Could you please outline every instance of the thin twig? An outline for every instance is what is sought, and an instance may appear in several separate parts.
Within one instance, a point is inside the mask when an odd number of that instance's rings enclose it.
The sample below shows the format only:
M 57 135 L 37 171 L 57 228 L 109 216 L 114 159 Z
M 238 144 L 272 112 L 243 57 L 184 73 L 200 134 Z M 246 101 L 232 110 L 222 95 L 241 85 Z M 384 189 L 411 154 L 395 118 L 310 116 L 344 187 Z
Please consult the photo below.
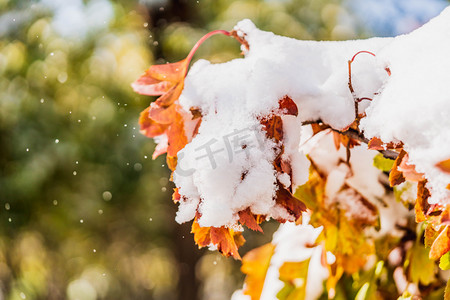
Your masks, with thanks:
M 322 124 L 327 126 L 333 131 L 359 141 L 363 143 L 368 144 L 370 140 L 367 138 L 360 132 L 356 130 L 351 128 L 345 131 L 340 131 L 332 128 L 328 125 L 327 125 L 320 120 L 316 121 L 308 121 L 302 122 L 302 126 L 305 125 L 318 124 Z M 390 159 L 394 160 L 398 157 L 399 153 L 396 152 L 391 150 L 378 150 L 384 157 Z

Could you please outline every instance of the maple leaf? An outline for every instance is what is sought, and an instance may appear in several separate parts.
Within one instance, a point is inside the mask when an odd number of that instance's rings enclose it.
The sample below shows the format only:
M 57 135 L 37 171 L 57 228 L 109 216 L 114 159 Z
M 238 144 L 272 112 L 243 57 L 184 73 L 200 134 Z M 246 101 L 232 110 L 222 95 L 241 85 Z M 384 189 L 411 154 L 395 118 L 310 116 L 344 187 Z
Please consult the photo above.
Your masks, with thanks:
M 131 85 L 134 91 L 140 94 L 154 96 L 161 96 L 154 102 L 161 107 L 168 107 L 174 103 L 179 97 L 184 87 L 184 79 L 187 73 L 189 65 L 195 53 L 201 44 L 207 39 L 213 35 L 218 34 L 230 35 L 229 31 L 219 30 L 215 30 L 204 35 L 194 46 L 186 58 L 178 62 L 152 66 L 139 78 Z
M 278 182 L 278 187 L 279 187 L 276 194 L 276 202 L 282 206 L 294 217 L 296 221 L 300 219 L 302 215 L 302 212 L 306 211 L 306 206 L 302 201 L 298 199 L 294 196 L 286 189 L 279 183 Z M 279 220 L 282 221 L 284 220 Z
M 262 292 L 267 271 L 270 265 L 270 261 L 275 249 L 275 245 L 269 243 L 257 248 L 250 251 L 243 257 L 241 271 L 248 276 L 246 276 L 245 281 L 244 294 L 250 296 L 252 300 L 256 300 L 260 298 Z
M 226 256 L 233 256 L 233 258 L 240 260 L 241 258 L 238 252 L 238 248 L 244 244 L 245 240 L 241 233 L 237 232 L 230 228 L 224 226 L 220 227 L 201 227 L 198 223 L 197 216 L 193 222 L 192 226 L 191 231 L 194 235 L 194 240 L 199 247 L 200 248 L 212 245 L 216 246 L 219 252 Z
M 239 222 L 242 224 L 255 231 L 263 232 L 262 228 L 259 225 L 257 219 L 253 213 L 251 213 L 250 208 L 245 209 L 247 210 L 243 210 L 238 213 L 239 215 Z

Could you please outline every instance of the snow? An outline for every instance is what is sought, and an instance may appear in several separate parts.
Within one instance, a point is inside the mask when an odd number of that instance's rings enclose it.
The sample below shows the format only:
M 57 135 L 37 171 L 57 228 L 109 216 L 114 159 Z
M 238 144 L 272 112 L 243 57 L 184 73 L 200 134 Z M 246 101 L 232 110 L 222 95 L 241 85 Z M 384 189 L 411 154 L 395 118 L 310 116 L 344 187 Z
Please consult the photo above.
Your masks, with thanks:
M 409 155 L 409 162 L 416 165 L 416 171 L 425 173 L 428 182 L 428 186 L 433 193 L 429 203 L 449 202 L 450 194 L 445 187 L 450 181 L 450 176 L 436 169 L 435 164 L 450 157 L 450 148 L 443 145 L 450 145 L 450 119 L 448 115 L 450 111 L 450 79 L 448 53 L 450 53 L 450 8 L 446 8 L 441 15 L 422 27 L 408 35 L 400 36 L 380 51 L 377 57 L 380 63 L 389 65 L 392 74 L 384 84 L 382 92 L 374 97 L 372 105 L 367 109 L 367 117 L 361 121 L 361 126 L 367 137 L 377 136 L 386 142 L 393 141 L 403 141 L 405 150 Z
M 201 60 L 194 64 L 185 81 L 185 87 L 179 100 L 183 108 L 199 107 L 203 114 L 202 123 L 196 136 L 179 154 L 179 164 L 174 174 L 174 182 L 186 200 L 180 201 L 180 210 L 177 215 L 177 222 L 185 222 L 192 219 L 192 207 L 196 204 L 201 214 L 200 226 L 214 226 L 231 225 L 236 222 L 240 210 L 250 207 L 253 213 L 292 220 L 288 213 L 273 200 L 278 178 L 284 185 L 299 186 L 307 181 L 309 163 L 298 147 L 301 136 L 301 122 L 320 119 L 338 129 L 346 128 L 355 118 L 353 98 L 348 88 L 347 61 L 362 48 L 377 52 L 390 39 L 372 39 L 363 41 L 329 42 L 299 41 L 259 30 L 248 19 L 237 24 L 236 30 L 248 41 L 250 48 L 243 59 L 237 59 L 221 64 L 214 64 Z M 265 137 L 260 124 L 260 118 L 271 114 L 278 107 L 278 101 L 286 95 L 290 96 L 299 107 L 299 117 L 283 116 L 284 130 L 286 135 L 284 155 L 293 167 L 292 180 L 287 180 L 286 175 L 276 173 L 272 164 L 276 154 L 272 149 L 277 146 Z M 375 84 L 367 83 L 371 91 L 377 91 L 382 83 L 379 79 Z M 245 145 L 245 149 L 231 148 L 231 144 L 239 146 Z M 364 65 L 360 65 L 355 72 L 360 72 Z M 187 175 L 185 170 L 194 170 Z
M 185 87 L 179 100 L 183 108 L 198 107 L 202 112 L 202 122 L 197 135 L 179 154 L 178 167 L 174 174 L 174 181 L 183 197 L 177 217 L 178 223 L 192 220 L 196 207 L 201 215 L 200 226 L 232 226 L 238 219 L 238 212 L 249 207 L 253 213 L 292 219 L 282 207 L 276 205 L 274 198 L 278 181 L 287 187 L 296 188 L 308 179 L 309 162 L 305 157 L 309 150 L 299 148 L 303 131 L 301 122 L 320 120 L 338 130 L 346 129 L 354 120 L 354 98 L 369 97 L 374 101 L 361 101 L 359 112 L 368 114 L 360 122 L 366 138 L 379 137 L 385 142 L 401 141 L 417 171 L 425 173 L 432 196 L 430 201 L 434 203 L 450 198 L 449 191 L 445 189 L 450 177 L 437 169 L 434 164 L 450 157 L 450 148 L 441 146 L 450 144 L 450 120 L 448 116 L 450 99 L 450 61 L 446 58 L 450 50 L 450 10 L 448 7 L 439 17 L 412 33 L 394 38 L 378 38 L 340 42 L 299 41 L 258 30 L 250 20 L 240 21 L 234 30 L 249 43 L 249 49 L 243 48 L 246 57 L 215 65 L 203 59 L 195 63 L 185 79 Z M 284 157 L 292 166 L 292 174 L 277 173 L 272 165 L 278 145 L 266 138 L 259 120 L 273 113 L 278 108 L 278 101 L 286 95 L 293 99 L 299 110 L 298 117 L 284 116 Z M 377 179 L 378 174 L 371 165 L 356 165 L 350 177 L 337 169 L 327 175 L 336 180 L 327 182 L 327 191 L 334 194 L 339 188 L 340 183 L 344 182 L 371 201 L 382 196 L 385 192 Z M 335 168 L 337 159 L 343 159 L 344 153 L 332 155 L 326 146 L 315 162 L 325 170 Z M 353 96 L 348 87 L 348 62 L 358 51 L 371 51 L 375 56 L 362 52 L 355 57 L 352 66 L 352 84 L 355 91 Z M 365 148 L 358 148 L 352 156 L 374 156 Z M 370 180 L 362 180 L 366 175 Z M 388 66 L 391 76 L 386 70 Z

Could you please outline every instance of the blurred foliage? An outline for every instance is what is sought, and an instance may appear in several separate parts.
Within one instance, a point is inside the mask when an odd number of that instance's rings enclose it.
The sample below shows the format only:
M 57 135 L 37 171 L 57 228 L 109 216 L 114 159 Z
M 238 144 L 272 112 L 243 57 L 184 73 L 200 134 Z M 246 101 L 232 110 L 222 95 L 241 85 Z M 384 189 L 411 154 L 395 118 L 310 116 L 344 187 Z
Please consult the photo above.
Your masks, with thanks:
M 235 288 L 241 284 L 242 276 L 238 273 L 239 263 L 208 252 L 204 255 L 193 244 L 188 225 L 180 226 L 174 222 L 176 207 L 170 200 L 171 188 L 163 157 L 151 162 L 154 143 L 139 134 L 138 121 L 139 112 L 148 106 L 151 99 L 133 93 L 129 85 L 151 64 L 182 59 L 202 34 L 215 29 L 230 29 L 242 18 L 250 18 L 262 29 L 300 39 L 343 39 L 356 37 L 355 30 L 339 21 L 347 12 L 335 1 L 309 0 L 269 1 L 187 0 L 183 1 L 131 0 L 70 0 L 0 0 L 0 299 L 228 299 Z M 223 62 L 239 56 L 239 47 L 233 39 L 218 37 L 205 43 L 195 55 L 216 62 Z M 268 241 L 277 225 L 269 223 L 264 228 L 266 235 L 246 233 L 248 242 L 244 251 Z

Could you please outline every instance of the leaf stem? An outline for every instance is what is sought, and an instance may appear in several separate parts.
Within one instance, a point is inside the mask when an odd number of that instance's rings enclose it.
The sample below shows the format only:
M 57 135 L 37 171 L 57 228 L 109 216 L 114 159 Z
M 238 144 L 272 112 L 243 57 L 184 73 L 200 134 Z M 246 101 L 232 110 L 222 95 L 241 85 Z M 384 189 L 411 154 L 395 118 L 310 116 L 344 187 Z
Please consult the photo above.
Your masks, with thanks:
M 225 30 L 215 30 L 206 34 L 201 38 L 200 38 L 191 50 L 188 55 L 186 59 L 188 66 L 195 53 L 201 44 L 210 37 L 217 34 L 223 34 L 230 37 L 231 33 Z M 185 77 L 188 71 L 188 68 L 186 68 L 185 75 Z

